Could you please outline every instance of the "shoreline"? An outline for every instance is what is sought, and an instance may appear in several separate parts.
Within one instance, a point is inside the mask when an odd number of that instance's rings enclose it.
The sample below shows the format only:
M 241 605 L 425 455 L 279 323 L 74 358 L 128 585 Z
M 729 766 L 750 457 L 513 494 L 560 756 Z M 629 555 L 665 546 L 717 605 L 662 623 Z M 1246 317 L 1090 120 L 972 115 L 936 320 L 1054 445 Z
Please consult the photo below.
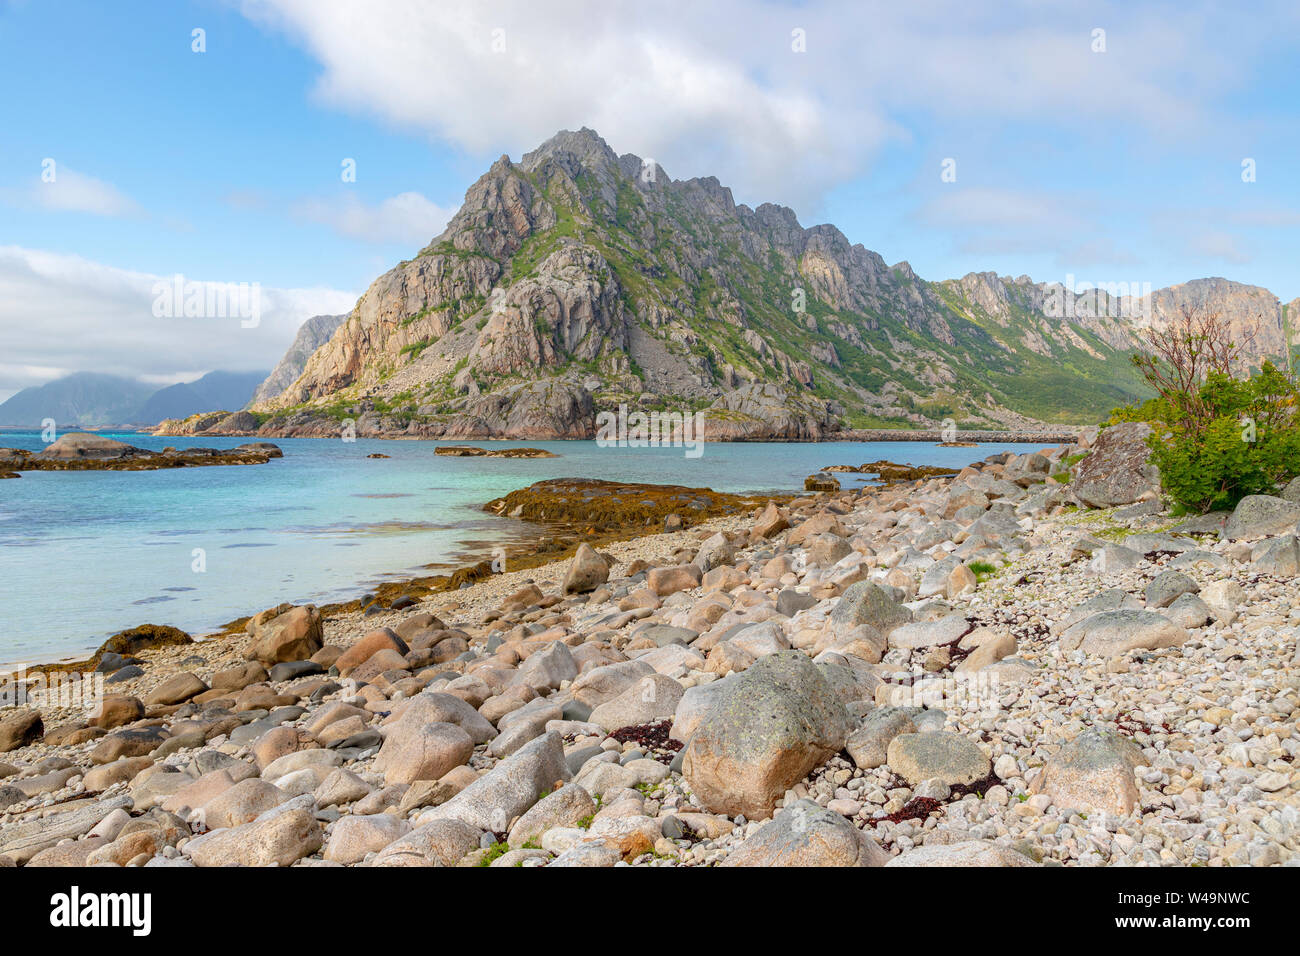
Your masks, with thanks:
M 1096 425 L 1050 427 L 1039 430 L 959 430 L 946 433 L 940 429 L 848 429 L 817 438 L 730 438 L 719 443 L 702 437 L 701 442 L 724 444 L 820 444 L 886 442 L 932 442 L 937 444 L 949 441 L 983 443 L 1039 444 L 1050 445 L 1075 442 L 1083 431 L 1101 427 Z M 72 431 L 92 433 L 140 434 L 158 438 L 280 438 L 337 440 L 337 435 L 303 434 L 282 429 L 262 430 L 159 432 L 157 425 L 106 425 L 93 427 L 57 426 L 60 434 Z M 356 438 L 368 440 L 445 442 L 452 444 L 471 442 L 590 442 L 596 439 L 595 433 L 586 437 L 563 435 L 480 436 L 470 435 L 447 437 L 408 434 L 403 432 L 369 433 L 358 432 Z M 39 433 L 42 429 L 13 426 L 0 426 L 0 435 L 11 434 Z
M 551 555 L 379 613 L 283 606 L 258 614 L 250 634 L 135 650 L 144 667 L 106 686 L 108 719 L 91 721 L 80 703 L 34 703 L 36 734 L 10 719 L 7 807 L 0 806 L 0 853 L 20 865 L 322 866 L 777 865 L 1280 865 L 1300 854 L 1296 833 L 1260 824 L 1300 798 L 1296 639 L 1300 614 L 1273 545 L 1182 525 L 1148 489 L 1124 507 L 1081 508 L 1054 466 L 1078 449 L 1060 446 L 1026 454 L 994 453 L 957 474 L 792 498 L 788 504 L 708 517 L 684 529 L 635 534 L 565 558 Z M 138 834 L 155 806 L 177 816 L 150 841 Z M 253 789 L 261 802 L 236 812 L 228 801 Z M 799 841 L 801 819 L 827 838 Z M 735 753 L 725 773 L 711 754 Z M 1085 821 L 1107 816 L 1105 834 Z
M 596 533 L 584 533 L 581 520 L 514 519 L 491 510 L 491 506 L 504 498 L 481 504 L 482 513 L 513 522 L 518 533 L 511 544 L 502 548 L 509 573 L 519 573 L 569 561 L 582 543 L 601 549 L 672 532 L 650 532 L 627 524 Z M 354 615 L 366 620 L 365 608 L 406 598 L 421 602 L 439 594 L 447 594 L 488 581 L 507 572 L 494 570 L 490 557 L 462 564 L 434 562 L 420 567 L 432 573 L 392 572 L 376 584 L 354 584 L 349 589 L 365 591 L 360 598 L 317 605 L 323 621 L 338 620 Z M 173 626 L 143 621 L 106 638 L 85 657 L 70 657 L 51 660 L 0 663 L 0 679 L 21 671 L 27 675 L 74 672 L 87 667 L 114 637 L 142 628 Z M 245 636 L 246 624 L 265 608 L 260 608 L 205 630 L 186 631 L 194 642 L 189 647 Z M 723 499 L 745 499 L 765 503 L 770 500 L 783 504 L 804 494 L 791 491 L 762 490 L 734 493 L 712 493 Z M 747 512 L 736 510 L 688 526 L 676 533 L 691 533 L 717 518 L 741 518 Z M 512 491 L 511 496 L 558 479 L 550 479 Z M 403 611 L 385 607 L 369 617 Z M 677 487 L 647 484 L 646 488 L 659 489 Z M 372 595 L 374 600 L 363 604 L 365 596 Z
M 373 583 L 353 582 L 345 590 L 362 593 L 360 597 L 318 605 L 322 615 L 328 616 L 362 608 L 361 600 L 368 594 L 388 602 L 407 596 L 420 599 L 431 594 L 443 593 L 483 579 L 492 573 L 489 558 L 464 563 L 436 562 L 402 570 L 369 574 Z M 517 540 L 505 549 L 507 564 L 517 567 L 530 568 L 570 558 L 583 540 L 595 546 L 634 539 L 644 534 L 644 529 L 630 527 L 598 536 L 581 535 L 577 522 L 525 520 L 534 530 L 516 536 Z M 108 641 L 121 634 L 138 628 L 169 625 L 142 621 L 114 633 L 87 650 L 87 655 L 0 662 L 0 678 L 23 670 L 26 674 L 67 673 L 88 664 Z M 196 642 L 216 640 L 239 634 L 259 609 L 222 622 L 186 631 Z M 785 489 L 756 489 L 735 493 L 735 497 L 773 500 L 783 504 L 790 500 L 819 493 L 797 488 Z M 489 507 L 493 502 L 485 502 L 480 507 L 485 516 L 493 514 Z M 443 441 L 409 436 L 400 440 L 421 441 Z M 864 478 L 855 488 L 868 487 L 874 482 Z M 845 465 L 840 469 L 857 474 L 858 467 Z M 558 548 L 553 545 L 557 538 L 563 542 Z M 802 442 L 799 444 L 823 444 L 827 442 Z M 789 444 L 785 442 L 760 442 L 768 444 Z M 455 448 L 460 440 L 449 440 Z M 519 441 L 523 439 L 498 439 L 502 441 Z M 651 488 L 667 487 L 648 483 Z

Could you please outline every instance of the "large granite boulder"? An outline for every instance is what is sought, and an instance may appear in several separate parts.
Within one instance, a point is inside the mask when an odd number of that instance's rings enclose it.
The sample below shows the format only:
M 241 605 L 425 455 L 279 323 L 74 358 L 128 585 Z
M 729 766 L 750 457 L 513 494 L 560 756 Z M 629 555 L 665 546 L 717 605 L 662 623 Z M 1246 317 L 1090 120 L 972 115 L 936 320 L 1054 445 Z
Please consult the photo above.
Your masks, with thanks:
M 770 816 L 776 801 L 805 775 L 843 747 L 852 725 L 844 704 L 813 662 L 799 651 L 785 651 L 766 656 L 749 668 L 716 700 L 693 735 L 683 757 L 683 774 L 701 803 L 710 811 L 759 819 Z
M 1191 636 L 1187 630 L 1155 611 L 1123 609 L 1096 613 L 1066 628 L 1061 634 L 1059 645 L 1064 652 L 1079 649 L 1088 654 L 1113 657 L 1138 649 L 1155 649 L 1179 645 Z
M 1131 812 L 1138 805 L 1139 793 L 1134 776 L 1135 769 L 1148 764 L 1140 747 L 1130 738 L 1093 728 L 1085 731 L 1051 757 L 1033 783 L 1032 791 L 1050 796 L 1055 806 L 1088 812 L 1104 812 L 1123 816 Z
M 276 663 L 306 660 L 323 647 L 323 632 L 320 614 L 314 605 L 305 605 L 292 608 L 263 622 L 258 622 L 256 618 L 249 625 L 249 633 L 253 636 L 254 641 L 246 656 L 250 659 L 268 663 Z
M 1149 462 L 1150 449 L 1146 441 L 1152 430 L 1148 423 L 1134 422 L 1114 425 L 1102 431 L 1089 455 L 1075 467 L 1070 490 L 1082 504 L 1096 508 L 1107 508 L 1131 503 L 1159 489 L 1159 470 Z
M 1239 502 L 1228 519 L 1222 531 L 1222 537 L 1230 540 L 1251 539 L 1274 535 L 1281 535 L 1295 532 L 1300 521 L 1300 502 L 1291 501 L 1284 498 L 1266 495 L 1248 495 Z

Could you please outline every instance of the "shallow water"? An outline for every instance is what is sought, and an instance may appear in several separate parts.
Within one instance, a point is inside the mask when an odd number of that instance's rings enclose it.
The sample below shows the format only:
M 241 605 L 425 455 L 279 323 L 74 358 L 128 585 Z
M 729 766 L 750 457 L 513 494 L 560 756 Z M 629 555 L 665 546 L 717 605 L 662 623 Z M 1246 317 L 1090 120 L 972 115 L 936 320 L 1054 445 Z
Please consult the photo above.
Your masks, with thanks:
M 435 447 L 466 442 L 311 439 L 278 439 L 285 456 L 263 465 L 189 468 L 141 472 L 24 472 L 20 479 L 0 481 L 0 664 L 82 656 L 119 630 L 145 623 L 170 624 L 198 634 L 282 601 L 324 603 L 355 598 L 383 580 L 409 576 L 432 566 L 458 566 L 487 557 L 495 547 L 529 533 L 527 525 L 482 513 L 481 504 L 540 479 L 571 476 L 709 487 L 720 491 L 799 490 L 806 476 L 824 466 L 884 460 L 958 467 L 1000 450 L 1026 451 L 1031 445 L 985 444 L 975 448 L 945 448 L 922 442 L 789 444 L 709 443 L 698 458 L 687 457 L 682 448 L 602 448 L 594 442 L 499 442 L 488 447 L 542 447 L 562 456 L 554 459 L 504 459 L 437 457 Z M 191 444 L 227 448 L 250 439 L 192 439 L 115 432 L 111 436 L 150 449 Z M 39 433 L 0 433 L 0 446 L 43 448 Z M 867 476 L 839 474 L 844 488 Z M 392 456 L 388 459 L 367 459 L 373 451 Z

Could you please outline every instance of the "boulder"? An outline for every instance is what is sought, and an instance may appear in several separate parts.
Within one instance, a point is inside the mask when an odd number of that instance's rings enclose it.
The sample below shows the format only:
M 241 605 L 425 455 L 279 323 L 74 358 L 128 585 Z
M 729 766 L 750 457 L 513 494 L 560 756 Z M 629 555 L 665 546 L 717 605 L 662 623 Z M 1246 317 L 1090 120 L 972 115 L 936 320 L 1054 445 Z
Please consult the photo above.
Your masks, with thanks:
M 395 725 L 387 736 L 376 758 L 375 769 L 384 773 L 386 784 L 410 784 L 417 780 L 437 780 L 455 767 L 467 764 L 474 751 L 474 741 L 467 732 L 454 724 L 443 722 L 420 724 L 409 722 Z
M 380 867 L 452 867 L 479 846 L 483 830 L 455 819 L 439 819 L 424 824 L 382 850 L 370 865 Z
M 809 800 L 799 800 L 783 810 L 728 855 L 721 865 L 728 867 L 847 867 L 884 866 L 890 855 L 869 835 L 840 815 Z
M 585 542 L 580 544 L 571 562 L 563 582 L 562 591 L 565 594 L 589 593 L 607 581 L 609 576 L 609 566 L 605 559 Z
M 1288 500 L 1284 498 L 1266 495 L 1247 495 L 1240 500 L 1229 517 L 1222 531 L 1222 538 L 1230 540 L 1251 539 L 1294 532 L 1300 519 L 1300 502 Z
M 969 840 L 950 844 L 925 845 L 908 851 L 892 859 L 884 865 L 891 867 L 1026 867 L 1042 866 L 1038 862 L 1010 847 L 984 840 Z
M 197 675 L 183 671 L 172 676 L 148 693 L 144 699 L 144 704 L 155 705 L 176 705 L 205 692 L 210 688 Z
M 1081 650 L 1088 654 L 1113 657 L 1138 649 L 1154 649 L 1179 645 L 1190 637 L 1190 633 L 1161 614 L 1148 610 L 1115 610 L 1096 613 L 1070 626 L 1060 635 L 1059 646 L 1064 651 Z
M 725 689 L 704 717 L 686 749 L 682 765 L 684 775 L 701 804 L 715 813 L 742 814 L 755 819 L 767 817 L 788 788 L 843 747 L 852 726 L 846 709 L 826 679 L 807 656 L 797 651 L 785 651 L 762 658 Z
M 406 820 L 387 814 L 380 813 L 365 816 L 349 815 L 343 817 L 333 824 L 322 855 L 325 860 L 347 865 L 361 862 L 368 854 L 377 853 L 408 834 L 412 828 Z
M 596 804 L 586 789 L 576 784 L 567 784 L 539 801 L 521 816 L 510 829 L 507 842 L 513 847 L 520 847 L 539 838 L 545 832 L 555 827 L 574 827 L 594 816 L 597 810 Z
M 560 734 L 549 732 L 530 742 L 472 783 L 450 800 L 421 814 L 416 823 L 421 826 L 436 820 L 457 820 L 468 825 L 497 833 L 507 833 L 512 821 L 533 806 L 545 791 L 553 791 L 569 778 Z
M 896 601 L 879 585 L 870 581 L 860 581 L 851 585 L 838 600 L 831 614 L 831 622 L 837 631 L 846 631 L 861 625 L 871 626 L 882 633 L 887 633 L 897 627 L 908 623 L 913 619 L 909 609 Z
M 900 734 L 889 743 L 886 761 L 892 770 L 914 787 L 926 780 L 938 779 L 948 786 L 969 785 L 987 777 L 992 771 L 990 759 L 972 740 L 961 734 L 944 731 L 930 731 L 915 733 Z
M 889 706 L 882 706 L 869 711 L 860 726 L 848 736 L 845 748 L 857 767 L 864 769 L 872 769 L 887 763 L 889 744 L 900 734 L 917 732 L 912 717 L 918 713 L 918 709 Z
M 249 624 L 254 641 L 248 653 L 249 659 L 271 664 L 309 659 L 323 647 L 323 633 L 320 615 L 314 604 L 292 608 L 259 624 Z
M 40 740 L 44 733 L 44 727 L 39 711 L 27 710 L 0 720 L 0 752 L 8 752 L 28 745 Z
M 214 831 L 196 839 L 186 846 L 185 851 L 195 865 L 202 867 L 231 866 L 288 866 L 320 849 L 323 842 L 322 830 L 312 811 L 306 805 L 297 805 L 296 801 L 268 811 L 253 821 L 236 827 Z
M 685 690 L 676 680 L 661 674 L 655 673 L 643 677 L 617 697 L 601 704 L 593 709 L 588 720 L 609 732 L 628 726 L 637 726 L 673 717 Z
M 1069 489 L 1075 498 L 1088 507 L 1108 508 L 1132 503 L 1145 496 L 1157 493 L 1159 486 L 1159 470 L 1149 462 L 1150 449 L 1146 441 L 1152 430 L 1150 424 L 1139 422 L 1112 425 L 1101 432 L 1089 455 L 1076 465 Z
M 118 695 L 105 696 L 97 713 L 88 721 L 92 726 L 108 729 L 112 729 L 129 724 L 141 719 L 145 716 L 145 706 L 138 698 Z
M 1032 792 L 1049 795 L 1056 806 L 1088 812 L 1105 812 L 1123 816 L 1131 812 L 1138 804 L 1139 792 L 1134 776 L 1135 769 L 1148 763 L 1139 746 L 1127 737 L 1093 728 L 1083 732 L 1049 759 L 1032 784 Z

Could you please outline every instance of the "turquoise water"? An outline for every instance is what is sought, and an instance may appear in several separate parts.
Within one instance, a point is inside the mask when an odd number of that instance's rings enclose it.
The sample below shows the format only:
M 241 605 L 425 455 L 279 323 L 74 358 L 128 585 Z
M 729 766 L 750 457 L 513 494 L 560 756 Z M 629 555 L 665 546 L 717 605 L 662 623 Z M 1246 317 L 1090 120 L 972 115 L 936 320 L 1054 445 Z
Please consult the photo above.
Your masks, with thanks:
M 681 448 L 614 448 L 590 442 L 501 442 L 490 447 L 542 447 L 562 456 L 554 459 L 498 459 L 437 457 L 436 446 L 461 442 L 311 439 L 280 439 L 285 456 L 263 465 L 191 468 L 142 472 L 24 472 L 22 478 L 0 481 L 0 663 L 41 661 L 80 656 L 117 631 L 144 623 L 170 624 L 197 634 L 283 601 L 324 603 L 355 598 L 382 581 L 429 569 L 471 563 L 530 530 L 519 522 L 484 514 L 481 504 L 540 479 L 571 476 L 701 486 L 727 491 L 801 490 L 804 477 L 824 466 L 879 460 L 958 467 L 1000 450 L 1024 450 L 1034 446 L 989 444 L 974 448 L 942 448 L 929 443 L 707 444 L 700 458 L 687 458 Z M 226 448 L 249 439 L 180 439 L 121 433 L 112 436 L 146 448 L 191 444 Z M 39 433 L 0 433 L 0 446 L 40 449 Z M 392 456 L 388 459 L 366 459 L 372 451 Z M 839 475 L 846 488 L 859 476 Z

